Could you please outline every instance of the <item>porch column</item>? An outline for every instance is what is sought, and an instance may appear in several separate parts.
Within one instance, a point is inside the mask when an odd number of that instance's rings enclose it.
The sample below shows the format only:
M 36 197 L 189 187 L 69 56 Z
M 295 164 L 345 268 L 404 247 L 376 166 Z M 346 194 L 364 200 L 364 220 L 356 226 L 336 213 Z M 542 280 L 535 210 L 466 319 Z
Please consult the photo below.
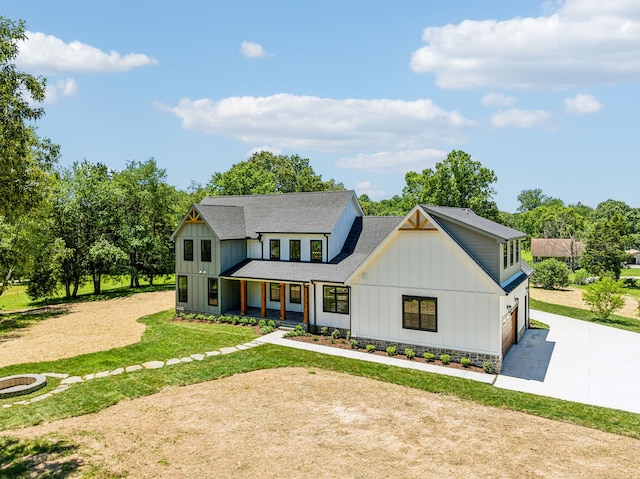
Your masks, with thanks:
M 244 316 L 246 315 L 247 303 L 247 284 L 246 280 L 240 280 L 240 313 L 243 317 Z
M 303 284 L 303 323 L 306 323 L 305 324 L 309 322 L 309 288 L 307 284 Z
M 286 285 L 284 283 L 280 283 L 280 320 L 285 320 L 286 318 L 286 309 L 285 311 L 286 304 L 286 300 L 285 289 Z
M 267 317 L 266 296 L 266 282 L 262 282 L 261 285 L 261 315 L 262 319 Z

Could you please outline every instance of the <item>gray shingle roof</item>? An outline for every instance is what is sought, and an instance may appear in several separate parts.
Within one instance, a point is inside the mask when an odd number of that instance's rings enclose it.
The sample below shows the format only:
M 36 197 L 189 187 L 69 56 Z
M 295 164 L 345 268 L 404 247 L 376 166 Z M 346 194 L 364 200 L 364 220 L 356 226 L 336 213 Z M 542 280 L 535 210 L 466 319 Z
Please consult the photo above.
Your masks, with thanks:
M 425 211 L 437 217 L 441 217 L 462 225 L 465 225 L 482 233 L 487 234 L 502 242 L 514 239 L 522 238 L 527 236 L 526 234 L 514 229 L 477 215 L 470 208 L 464 208 L 437 206 L 420 205 Z
M 256 238 L 261 233 L 330 233 L 354 195 L 354 191 L 334 191 L 332 192 L 313 192 L 263 195 L 227 196 L 207 197 L 197 206 L 207 221 L 221 239 L 237 238 L 240 219 L 238 208 L 242 209 L 245 232 L 242 237 Z M 227 230 L 227 223 L 233 224 Z
M 236 206 L 210 206 L 201 204 L 199 205 L 194 205 L 196 209 L 211 228 L 216 234 L 220 240 L 235 239 L 244 239 L 248 237 L 245 222 L 244 208 Z
M 221 276 L 250 279 L 298 282 L 320 281 L 338 283 L 343 283 L 400 222 L 401 218 L 397 217 L 363 217 L 357 218 L 341 253 L 329 263 L 317 263 L 256 260 L 248 260 L 225 272 Z

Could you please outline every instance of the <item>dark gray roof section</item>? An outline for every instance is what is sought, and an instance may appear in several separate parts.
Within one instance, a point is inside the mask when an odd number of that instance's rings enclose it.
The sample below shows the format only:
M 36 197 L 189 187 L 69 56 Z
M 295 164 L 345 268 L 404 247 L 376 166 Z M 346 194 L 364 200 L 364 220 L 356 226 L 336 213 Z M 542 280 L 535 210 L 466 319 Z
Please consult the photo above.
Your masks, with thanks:
M 317 281 L 335 283 L 343 283 L 362 263 L 369 255 L 393 230 L 401 221 L 401 217 L 362 217 L 356 219 L 341 253 L 328 263 L 289 262 L 281 261 L 248 260 L 221 274 L 224 277 L 243 278 L 269 281 L 306 282 Z
M 245 233 L 242 237 L 257 238 L 259 233 L 313 233 L 317 234 L 330 233 L 354 195 L 354 191 L 335 191 L 331 192 L 312 192 L 281 194 L 209 197 L 204 198 L 198 207 L 202 213 L 207 208 L 207 218 L 219 217 L 214 223 L 221 227 L 229 221 L 238 222 L 237 210 L 227 208 L 213 209 L 217 207 L 235 207 L 242 208 L 244 212 Z M 238 225 L 236 223 L 230 230 L 230 234 L 236 234 Z M 214 224 L 210 222 L 212 228 L 220 236 Z
M 514 239 L 523 238 L 527 236 L 526 234 L 514 229 L 500 224 L 475 214 L 471 209 L 465 208 L 419 205 L 429 214 L 466 226 L 490 236 L 494 237 L 498 242 L 504 242 Z
M 247 238 L 247 233 L 245 225 L 244 208 L 236 206 L 211 206 L 199 204 L 194 206 L 201 216 L 215 233 L 220 240 L 237 239 L 243 239 Z
M 534 271 L 532 267 L 527 263 L 523 260 L 521 260 L 521 270 L 510 278 L 500 284 L 501 288 L 508 294 L 528 278 L 533 275 Z

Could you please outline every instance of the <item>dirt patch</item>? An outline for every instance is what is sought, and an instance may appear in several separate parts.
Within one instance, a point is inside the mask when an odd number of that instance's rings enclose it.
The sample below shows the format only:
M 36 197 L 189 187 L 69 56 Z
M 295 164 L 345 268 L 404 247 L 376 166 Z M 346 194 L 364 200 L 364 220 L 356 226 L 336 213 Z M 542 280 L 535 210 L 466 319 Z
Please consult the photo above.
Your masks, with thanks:
M 57 439 L 66 439 L 80 446 L 78 457 L 84 463 L 79 473 L 96 466 L 113 474 L 139 478 L 247 477 L 280 478 L 342 477 L 349 478 L 393 477 L 592 478 L 627 478 L 640 476 L 640 441 L 580 427 L 363 378 L 319 370 L 289 368 L 258 371 L 206 383 L 167 390 L 152 396 L 123 402 L 99 413 L 4 433 L 23 438 L 34 438 L 52 434 Z
M 544 302 L 583 309 L 589 310 L 589 306 L 582 300 L 582 290 L 574 287 L 568 287 L 562 290 L 548 290 L 531 287 L 530 292 L 531 298 Z M 632 296 L 624 295 L 625 300 L 625 305 L 622 309 L 615 312 L 614 314 L 631 318 L 638 319 L 637 312 L 638 300 Z
M 0 343 L 0 367 L 16 364 L 55 360 L 120 347 L 139 342 L 146 325 L 136 322 L 141 317 L 172 308 L 175 304 L 175 292 L 169 291 L 148 293 L 136 294 L 132 296 L 104 301 L 86 302 L 60 306 L 65 309 L 64 314 L 38 323 L 11 336 L 9 340 Z

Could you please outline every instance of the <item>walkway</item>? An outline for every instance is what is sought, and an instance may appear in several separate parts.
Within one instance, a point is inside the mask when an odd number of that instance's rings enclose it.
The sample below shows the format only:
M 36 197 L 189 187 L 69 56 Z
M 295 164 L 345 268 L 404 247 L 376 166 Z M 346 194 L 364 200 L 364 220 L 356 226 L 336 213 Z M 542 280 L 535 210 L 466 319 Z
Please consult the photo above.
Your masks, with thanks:
M 550 330 L 528 330 L 518 344 L 513 346 L 505 359 L 502 372 L 494 383 L 496 387 L 526 392 L 605 407 L 640 413 L 640 368 L 637 363 L 640 350 L 640 334 L 548 313 L 532 310 L 531 317 L 550 325 Z

